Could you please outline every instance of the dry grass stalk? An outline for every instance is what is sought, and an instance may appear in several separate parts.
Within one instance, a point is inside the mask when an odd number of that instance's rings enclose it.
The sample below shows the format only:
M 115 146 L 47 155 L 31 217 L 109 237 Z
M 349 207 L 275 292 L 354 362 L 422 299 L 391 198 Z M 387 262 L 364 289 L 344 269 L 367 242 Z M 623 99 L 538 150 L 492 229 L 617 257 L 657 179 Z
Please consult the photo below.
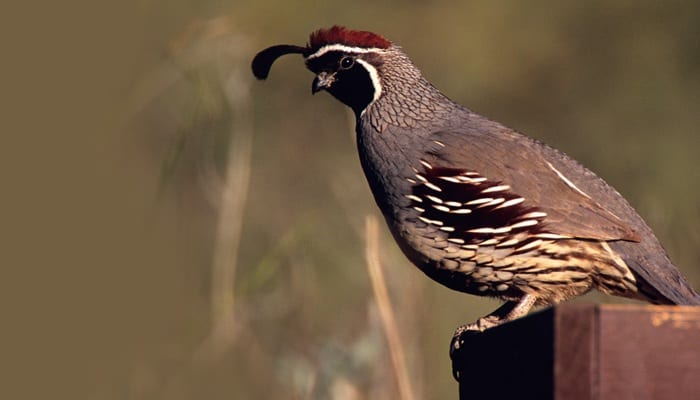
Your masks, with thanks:
M 368 215 L 366 219 L 366 256 L 367 266 L 374 294 L 378 308 L 383 328 L 389 347 L 394 372 L 399 390 L 400 398 L 404 400 L 413 400 L 414 396 L 405 361 L 405 355 L 401 341 L 401 339 L 390 301 L 384 276 L 379 259 L 379 244 L 378 223 L 376 217 L 372 215 Z

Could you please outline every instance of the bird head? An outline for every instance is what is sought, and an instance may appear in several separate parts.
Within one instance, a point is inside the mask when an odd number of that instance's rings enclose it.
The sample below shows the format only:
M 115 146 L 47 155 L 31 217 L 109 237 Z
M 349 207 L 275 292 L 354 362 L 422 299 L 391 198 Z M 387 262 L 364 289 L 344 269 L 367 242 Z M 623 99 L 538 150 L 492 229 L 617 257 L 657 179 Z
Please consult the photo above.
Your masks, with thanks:
M 327 91 L 339 100 L 350 107 L 359 115 L 373 102 L 382 95 L 381 72 L 385 54 L 393 46 L 391 42 L 379 35 L 370 32 L 350 30 L 339 25 L 326 29 L 321 29 L 312 33 L 306 46 L 288 45 L 278 45 L 267 48 L 258 53 L 252 61 L 252 71 L 259 80 L 267 78 L 272 65 L 276 59 L 285 54 L 301 54 L 305 60 L 306 67 L 315 74 L 311 89 L 314 94 L 322 90 Z

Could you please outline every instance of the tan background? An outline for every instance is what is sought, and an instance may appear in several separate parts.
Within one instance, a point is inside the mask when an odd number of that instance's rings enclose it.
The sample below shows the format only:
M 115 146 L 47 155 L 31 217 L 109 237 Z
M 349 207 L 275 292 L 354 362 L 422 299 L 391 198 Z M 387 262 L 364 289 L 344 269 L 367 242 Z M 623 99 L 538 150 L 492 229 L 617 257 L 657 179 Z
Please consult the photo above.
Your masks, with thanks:
M 302 44 L 312 30 L 335 23 L 376 31 L 401 44 L 436 87 L 471 108 L 565 150 L 615 185 L 648 220 L 694 287 L 700 287 L 700 172 L 697 153 L 700 148 L 700 8 L 696 2 L 517 2 L 362 2 L 316 1 L 286 2 L 153 1 L 12 6 L 1 13 L 2 72 L 0 79 L 2 106 L 0 159 L 2 256 L 2 398 L 174 399 L 317 398 L 388 398 L 397 394 L 364 263 L 362 223 L 366 214 L 376 212 L 358 164 L 347 111 L 327 94 L 309 96 L 312 76 L 293 55 L 278 61 L 266 83 L 251 82 L 246 70 L 253 53 L 264 46 L 285 42 Z M 383 259 L 417 398 L 443 398 L 457 394 L 446 351 L 453 328 L 494 308 L 497 303 L 454 293 L 429 281 L 405 261 L 383 230 Z M 254 127 L 251 151 L 239 154 L 239 162 L 250 156 L 250 184 L 232 197 L 245 200 L 240 239 L 222 247 L 238 260 L 233 286 L 232 333 L 212 346 L 212 265 L 221 246 L 222 191 L 215 183 L 230 161 L 227 147 L 249 123 Z M 230 96 L 238 87 L 243 92 L 239 105 Z M 585 301 L 615 299 L 595 295 Z

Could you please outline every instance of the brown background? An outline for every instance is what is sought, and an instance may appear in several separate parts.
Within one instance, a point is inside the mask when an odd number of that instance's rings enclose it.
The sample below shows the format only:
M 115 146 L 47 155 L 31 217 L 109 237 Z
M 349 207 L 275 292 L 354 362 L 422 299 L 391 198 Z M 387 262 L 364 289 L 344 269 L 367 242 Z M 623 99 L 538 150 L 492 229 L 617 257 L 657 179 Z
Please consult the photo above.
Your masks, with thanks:
M 2 131 L 0 151 L 2 194 L 0 205 L 2 288 L 2 398 L 121 399 L 395 397 L 396 391 L 364 264 L 362 225 L 365 214 L 376 212 L 358 165 L 347 111 L 328 95 L 308 96 L 312 77 L 292 55 L 276 64 L 267 83 L 250 82 L 247 73 L 233 82 L 250 88 L 247 112 L 233 112 L 226 91 L 230 71 L 244 71 L 256 49 L 282 42 L 302 44 L 311 30 L 337 23 L 381 32 L 404 47 L 428 78 L 451 97 L 471 108 L 565 150 L 615 185 L 650 223 L 694 287 L 700 287 L 700 170 L 696 153 L 700 147 L 700 8 L 696 2 L 466 2 L 456 5 L 447 1 L 377 2 L 287 2 L 158 1 L 27 4 L 0 12 Z M 497 303 L 454 293 L 429 281 L 404 260 L 386 234 L 382 256 L 418 399 L 456 396 L 457 386 L 451 377 L 447 348 L 453 328 L 494 308 Z M 220 213 L 201 170 L 224 171 L 228 145 L 240 120 L 254 124 L 250 171 L 234 287 L 236 329 L 232 344 L 209 352 L 201 350 L 211 329 L 210 278 Z M 584 300 L 617 301 L 594 295 Z

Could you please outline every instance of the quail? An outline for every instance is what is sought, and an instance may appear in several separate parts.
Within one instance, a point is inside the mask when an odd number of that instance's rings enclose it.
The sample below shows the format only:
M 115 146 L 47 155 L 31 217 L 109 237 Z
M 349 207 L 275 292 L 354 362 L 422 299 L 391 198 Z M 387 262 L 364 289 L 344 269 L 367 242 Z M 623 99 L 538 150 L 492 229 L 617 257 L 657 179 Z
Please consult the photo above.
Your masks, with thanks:
M 650 228 L 622 196 L 605 181 L 562 152 L 488 119 L 454 102 L 429 83 L 401 48 L 378 34 L 337 26 L 312 32 L 306 46 L 276 45 L 260 51 L 252 61 L 253 74 L 259 79 L 266 79 L 275 60 L 285 54 L 302 54 L 307 68 L 316 75 L 311 88 L 313 94 L 325 90 L 355 111 L 356 137 L 361 164 L 376 202 L 396 242 L 408 259 L 429 277 L 451 289 L 475 295 L 499 298 L 506 303 L 492 313 L 456 330 L 455 338 L 467 330 L 481 331 L 527 314 L 533 306 L 553 305 L 596 289 L 604 293 L 659 304 L 700 305 L 700 297 L 681 275 Z

